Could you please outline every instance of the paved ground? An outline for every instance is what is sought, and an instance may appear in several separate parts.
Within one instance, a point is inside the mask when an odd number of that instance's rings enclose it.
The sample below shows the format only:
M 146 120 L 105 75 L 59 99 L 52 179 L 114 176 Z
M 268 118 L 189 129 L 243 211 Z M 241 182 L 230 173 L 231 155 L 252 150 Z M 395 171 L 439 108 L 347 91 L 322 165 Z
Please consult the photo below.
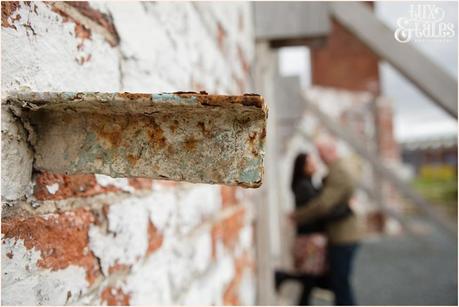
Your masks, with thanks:
M 360 305 L 457 305 L 457 242 L 450 241 L 438 231 L 434 230 L 424 237 L 421 242 L 405 235 L 397 237 L 387 237 L 377 241 L 364 243 L 356 259 L 354 282 L 357 300 Z
M 406 235 L 383 237 L 373 241 L 368 241 L 363 243 L 356 257 L 355 269 L 353 281 L 358 305 L 457 305 L 457 243 L 447 239 L 442 233 L 435 229 L 431 229 L 422 238 L 422 242 Z M 279 298 L 279 304 L 295 304 L 300 288 L 292 283 L 288 283 Z M 331 305 L 333 298 L 330 292 L 316 289 L 313 293 L 313 305 Z

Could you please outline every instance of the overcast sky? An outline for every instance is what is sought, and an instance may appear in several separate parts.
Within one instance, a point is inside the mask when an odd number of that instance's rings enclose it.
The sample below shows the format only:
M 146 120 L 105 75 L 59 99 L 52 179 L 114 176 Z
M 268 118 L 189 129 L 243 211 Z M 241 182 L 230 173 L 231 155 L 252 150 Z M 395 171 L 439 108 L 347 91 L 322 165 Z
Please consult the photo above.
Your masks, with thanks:
M 395 114 L 395 132 L 398 140 L 402 140 L 457 134 L 457 122 L 435 105 L 414 86 L 388 64 L 381 60 L 380 67 L 380 76 L 384 95 L 393 99 Z M 457 2 L 415 2 L 419 3 L 434 3 L 446 11 L 444 22 L 451 22 L 455 24 L 455 36 L 450 42 L 440 41 L 434 41 L 412 42 L 417 48 L 457 79 L 458 72 L 457 67 L 458 62 L 457 55 L 457 33 L 458 29 L 457 24 Z M 282 75 L 299 75 L 304 86 L 310 85 L 310 72 L 309 50 L 304 47 L 293 47 L 291 48 L 283 48 L 280 52 L 280 71 Z M 395 30 L 397 18 L 402 17 L 408 17 L 410 2 L 376 2 L 376 14 L 389 27 Z

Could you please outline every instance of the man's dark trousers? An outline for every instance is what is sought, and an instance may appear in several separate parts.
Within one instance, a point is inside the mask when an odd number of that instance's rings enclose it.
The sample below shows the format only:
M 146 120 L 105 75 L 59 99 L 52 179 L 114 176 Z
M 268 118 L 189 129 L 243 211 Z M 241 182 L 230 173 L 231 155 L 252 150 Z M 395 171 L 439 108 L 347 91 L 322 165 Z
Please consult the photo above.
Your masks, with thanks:
M 351 283 L 351 278 L 354 256 L 359 246 L 357 243 L 350 244 L 330 245 L 328 249 L 328 253 L 330 269 L 330 286 L 335 295 L 335 305 L 355 305 L 355 303 Z

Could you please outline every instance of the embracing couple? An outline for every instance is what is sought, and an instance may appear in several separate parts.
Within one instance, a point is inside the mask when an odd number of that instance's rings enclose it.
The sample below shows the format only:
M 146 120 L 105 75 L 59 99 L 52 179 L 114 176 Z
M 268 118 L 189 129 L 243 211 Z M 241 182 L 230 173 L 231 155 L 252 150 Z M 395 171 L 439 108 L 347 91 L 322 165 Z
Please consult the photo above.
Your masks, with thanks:
M 354 183 L 342 160 L 338 155 L 336 145 L 332 140 L 323 140 L 316 143 L 317 150 L 321 159 L 328 169 L 328 174 L 324 179 L 320 188 L 316 188 L 312 182 L 312 178 L 316 171 L 316 162 L 311 154 L 299 154 L 295 161 L 293 176 L 291 187 L 295 198 L 296 210 L 292 213 L 291 218 L 296 225 L 297 235 L 294 248 L 295 272 L 276 271 L 276 288 L 278 289 L 285 280 L 296 280 L 302 283 L 303 289 L 299 305 L 309 305 L 309 298 L 312 288 L 317 287 L 331 290 L 335 295 L 335 305 L 355 305 L 351 284 L 351 274 L 354 257 L 363 233 L 350 204 L 354 191 Z M 326 241 L 326 248 L 322 248 L 322 256 L 320 246 L 324 246 Z

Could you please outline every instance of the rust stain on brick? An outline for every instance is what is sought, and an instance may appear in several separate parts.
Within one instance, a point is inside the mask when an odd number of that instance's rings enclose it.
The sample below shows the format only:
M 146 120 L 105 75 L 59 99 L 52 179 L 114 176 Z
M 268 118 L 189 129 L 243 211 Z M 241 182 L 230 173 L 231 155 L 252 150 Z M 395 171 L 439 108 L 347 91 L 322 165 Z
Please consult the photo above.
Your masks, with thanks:
M 130 304 L 129 299 L 130 301 L 130 294 L 125 294 L 121 288 L 107 287 L 102 291 L 101 296 L 101 300 L 110 306 L 125 306 Z
M 1 231 L 5 238 L 22 239 L 26 248 L 29 249 L 35 248 L 41 252 L 41 259 L 37 261 L 37 266 L 55 271 L 67 268 L 70 265 L 77 265 L 86 269 L 86 278 L 91 285 L 101 273 L 96 257 L 90 250 L 88 244 L 88 233 L 89 227 L 94 221 L 94 216 L 90 211 L 80 208 L 73 211 L 70 211 L 59 214 L 51 214 L 44 216 L 35 216 L 24 218 L 13 217 L 2 220 Z
M 17 11 L 18 10 L 20 6 L 19 2 L 15 1 L 3 1 L 1 2 L 2 22 L 2 27 L 8 27 L 16 29 L 16 26 L 12 25 L 10 22 L 10 16 L 12 21 L 16 20 L 16 21 L 21 19 L 21 17 L 18 13 L 15 17 L 12 17 L 13 13 Z
M 162 235 L 150 221 L 148 224 L 148 228 L 147 232 L 148 236 L 148 246 L 146 254 L 147 256 L 151 254 L 155 251 L 160 248 L 163 242 L 163 237 Z
M 35 179 L 34 195 L 37 200 L 60 200 L 72 197 L 88 197 L 103 193 L 120 191 L 119 189 L 113 186 L 101 187 L 97 182 L 94 175 L 70 175 L 56 174 L 44 171 L 39 173 Z M 58 184 L 58 190 L 53 194 L 48 190 L 48 186 L 55 185 L 53 184 Z

